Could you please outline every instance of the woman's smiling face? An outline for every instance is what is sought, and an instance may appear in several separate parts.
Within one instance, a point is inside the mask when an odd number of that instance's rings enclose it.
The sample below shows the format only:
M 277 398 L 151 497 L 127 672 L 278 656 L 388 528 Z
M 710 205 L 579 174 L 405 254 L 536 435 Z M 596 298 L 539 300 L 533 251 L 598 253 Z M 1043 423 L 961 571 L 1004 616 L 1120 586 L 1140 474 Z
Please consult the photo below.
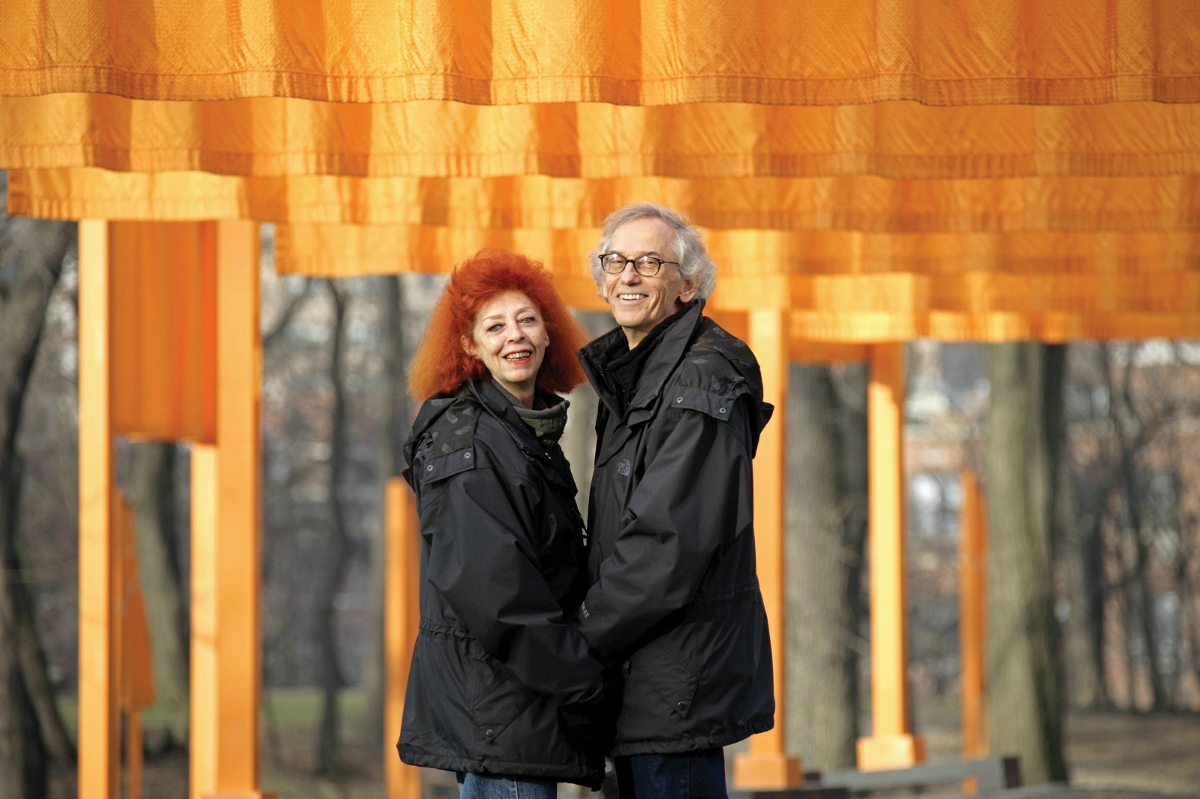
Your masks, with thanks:
M 465 351 L 483 362 L 495 381 L 526 405 L 531 407 L 538 373 L 541 366 L 549 340 L 541 312 L 525 294 L 517 291 L 508 291 L 497 295 L 480 307 L 473 326 L 471 338 L 463 336 L 462 344 Z

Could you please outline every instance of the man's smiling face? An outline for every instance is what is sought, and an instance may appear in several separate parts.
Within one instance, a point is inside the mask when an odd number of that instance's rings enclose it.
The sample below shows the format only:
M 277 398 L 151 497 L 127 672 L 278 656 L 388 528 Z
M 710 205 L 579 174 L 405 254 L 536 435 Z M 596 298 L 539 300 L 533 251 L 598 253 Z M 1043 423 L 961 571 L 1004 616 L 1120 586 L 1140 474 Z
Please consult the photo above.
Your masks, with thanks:
M 620 274 L 603 273 L 603 297 L 609 304 L 615 320 L 625 333 L 632 349 L 658 324 L 694 298 L 697 290 L 695 284 L 685 284 L 675 264 L 663 264 L 656 276 L 645 277 L 637 273 L 632 263 L 628 263 Z M 608 250 L 629 259 L 650 255 L 668 261 L 678 260 L 675 248 L 676 233 L 668 224 L 655 217 L 643 217 L 624 224 L 613 233 Z

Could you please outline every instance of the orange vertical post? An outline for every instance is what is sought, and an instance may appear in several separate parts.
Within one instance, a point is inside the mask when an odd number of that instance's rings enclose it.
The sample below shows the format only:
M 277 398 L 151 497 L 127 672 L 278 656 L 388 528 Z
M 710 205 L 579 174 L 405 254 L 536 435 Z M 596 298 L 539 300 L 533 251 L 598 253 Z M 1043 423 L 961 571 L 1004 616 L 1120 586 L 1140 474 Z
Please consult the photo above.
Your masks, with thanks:
M 191 799 L 200 799 L 215 788 L 217 764 L 218 635 L 216 577 L 219 569 L 216 540 L 218 525 L 217 500 L 217 446 L 197 444 L 191 448 L 191 565 L 190 694 L 189 774 Z
M 125 799 L 142 799 L 143 791 L 143 733 L 140 710 L 132 708 L 126 717 L 126 735 L 127 769 L 126 779 L 127 787 Z
M 859 739 L 857 747 L 858 767 L 862 770 L 902 768 L 924 761 L 924 742 L 911 734 L 909 698 L 906 670 L 908 660 L 907 645 L 906 592 L 904 570 L 904 506 L 903 455 L 904 352 L 902 343 L 890 343 L 871 346 L 868 397 L 870 636 L 871 644 L 872 736 Z
M 113 673 L 118 692 L 118 712 L 124 712 L 126 719 L 126 777 L 127 799 L 136 799 L 140 793 L 141 767 L 140 739 L 136 760 L 132 745 L 132 728 L 128 701 L 129 669 L 128 635 L 129 631 L 129 607 L 131 598 L 136 588 L 136 565 L 133 527 L 134 517 L 132 509 L 118 489 L 114 485 L 112 503 L 112 525 L 114 546 L 112 576 L 112 587 L 114 599 L 113 618 Z M 120 762 L 116 769 L 120 774 Z
M 400 732 L 411 658 L 419 624 L 419 589 L 420 569 L 419 526 L 413 493 L 401 477 L 391 477 L 386 485 L 386 586 L 385 609 L 386 692 L 384 743 L 384 760 L 388 799 L 421 799 L 421 769 L 402 763 L 395 748 Z
M 216 445 L 198 445 L 193 449 L 192 659 L 191 795 L 196 799 L 257 799 L 264 796 L 260 789 L 261 627 L 261 495 L 260 450 L 261 345 L 259 291 L 259 239 L 257 223 L 245 220 L 206 222 L 200 240 L 205 258 L 216 259 Z
M 117 491 L 114 500 L 114 525 L 119 543 L 119 551 L 113 573 L 117 605 L 116 644 L 120 692 L 120 706 L 125 715 L 126 790 L 124 799 L 141 799 L 143 784 L 143 742 L 141 710 L 153 704 L 155 699 L 154 674 L 144 602 L 140 587 L 133 509 Z
M 79 648 L 78 792 L 81 799 L 116 799 L 118 795 L 119 765 L 119 734 L 113 582 L 113 505 L 114 481 L 112 437 L 111 306 L 107 221 L 103 220 L 80 220 L 78 227 L 79 274 L 78 372 L 79 392 Z
M 985 655 L 987 526 L 983 501 L 976 473 L 968 469 L 963 472 L 961 479 L 963 495 L 960 528 L 959 584 L 960 588 L 960 649 L 962 696 L 962 732 L 963 756 L 968 759 L 985 758 L 989 752 L 986 711 L 984 700 L 986 684 Z M 964 792 L 975 794 L 974 779 L 968 779 L 964 785 Z
M 786 621 L 784 599 L 784 542 L 785 520 L 786 424 L 789 336 L 787 312 L 775 309 L 749 310 L 748 342 L 761 366 L 765 400 L 775 406 L 774 415 L 760 437 L 754 464 L 754 516 L 757 570 L 770 630 L 775 702 L 775 727 L 771 730 L 751 737 L 748 751 L 734 759 L 733 783 L 738 790 L 776 790 L 798 787 L 804 781 L 800 758 L 787 755 L 784 724 L 786 719 L 784 697 Z

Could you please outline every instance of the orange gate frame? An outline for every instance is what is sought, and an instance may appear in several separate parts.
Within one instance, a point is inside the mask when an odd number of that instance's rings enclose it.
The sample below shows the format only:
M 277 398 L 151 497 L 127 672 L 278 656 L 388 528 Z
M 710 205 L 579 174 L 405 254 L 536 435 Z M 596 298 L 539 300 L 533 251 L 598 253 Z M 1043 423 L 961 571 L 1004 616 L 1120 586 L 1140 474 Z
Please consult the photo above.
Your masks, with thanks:
M 118 763 L 115 624 L 113 600 L 112 437 L 119 434 L 195 441 L 193 473 L 193 719 L 192 798 L 229 799 L 259 798 L 258 706 L 261 695 L 259 394 L 261 385 L 257 223 L 246 220 L 193 223 L 123 223 L 87 219 L 80 223 L 80 792 L 89 798 L 115 799 Z M 814 313 L 791 311 L 799 283 L 788 278 L 726 279 L 712 314 L 750 343 L 762 365 L 766 398 L 781 410 L 761 441 L 755 472 L 759 572 L 772 635 L 777 701 L 776 729 L 751 739 L 749 752 L 734 760 L 734 783 L 742 788 L 785 789 L 802 783 L 801 760 L 787 754 L 784 732 L 784 492 L 788 360 L 871 360 L 869 395 L 873 734 L 858 741 L 860 769 L 900 768 L 923 760 L 924 744 L 912 733 L 907 682 L 902 452 L 903 344 L 907 329 L 894 320 L 877 329 L 883 342 L 812 341 Z M 389 660 L 391 691 L 400 690 L 415 625 L 415 555 L 402 544 L 409 514 L 393 486 L 389 503 L 391 536 L 389 575 L 407 574 L 408 593 L 390 584 Z M 156 256 L 173 259 L 158 271 L 187 277 L 182 284 L 145 278 L 136 283 L 160 302 L 184 301 L 182 310 L 164 315 L 143 295 L 140 307 L 122 290 L 135 263 L 146 269 Z M 394 695 L 389 700 L 387 759 L 391 796 L 410 796 L 419 782 L 417 772 L 397 767 L 392 753 L 400 704 Z M 1003 338 L 1034 316 L 1005 311 L 983 338 Z M 169 236 L 156 248 L 145 243 L 172 224 L 182 239 L 173 247 Z M 174 324 L 170 346 L 152 346 L 164 318 Z M 595 309 L 598 300 L 577 287 L 570 299 Z M 950 326 L 943 336 L 967 338 L 974 329 Z M 1138 334 L 1148 334 L 1146 317 L 1129 317 Z M 169 408 L 144 400 L 161 394 Z
M 194 799 L 266 799 L 260 788 L 261 619 L 260 446 L 261 337 L 259 315 L 259 224 L 243 220 L 172 224 L 84 220 L 79 223 L 80 589 L 80 657 L 79 794 L 90 799 L 116 799 L 119 795 L 120 641 L 114 593 L 118 586 L 115 557 L 113 439 L 117 435 L 194 441 L 193 471 L 191 795 Z M 137 269 L 149 269 L 164 280 L 138 281 Z M 138 290 L 116 291 L 135 283 Z

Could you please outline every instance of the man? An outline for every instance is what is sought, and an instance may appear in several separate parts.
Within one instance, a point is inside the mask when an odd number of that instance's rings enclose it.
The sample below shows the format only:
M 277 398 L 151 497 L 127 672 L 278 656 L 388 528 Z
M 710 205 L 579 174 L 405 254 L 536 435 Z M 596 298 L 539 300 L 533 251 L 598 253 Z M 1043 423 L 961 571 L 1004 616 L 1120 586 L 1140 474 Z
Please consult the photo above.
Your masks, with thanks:
M 763 401 L 760 371 L 750 348 L 701 313 L 715 285 L 716 269 L 697 232 L 675 211 L 648 202 L 620 208 L 606 220 L 603 236 L 591 259 L 592 274 L 619 327 L 579 351 L 584 369 L 601 400 L 597 420 L 597 448 L 589 511 L 589 569 L 593 583 L 579 614 L 579 625 L 592 648 L 622 671 L 623 694 L 613 753 L 621 798 L 726 796 L 722 747 L 773 727 L 772 667 L 766 617 L 756 575 L 752 501 L 752 461 L 758 437 L 774 409 Z

